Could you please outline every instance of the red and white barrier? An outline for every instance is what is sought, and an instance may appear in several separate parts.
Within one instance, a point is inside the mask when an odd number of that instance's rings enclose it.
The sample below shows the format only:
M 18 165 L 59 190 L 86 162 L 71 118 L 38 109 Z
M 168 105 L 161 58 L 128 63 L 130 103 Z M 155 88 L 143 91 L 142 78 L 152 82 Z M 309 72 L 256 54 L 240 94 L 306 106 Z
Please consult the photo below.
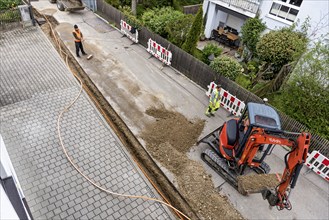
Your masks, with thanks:
M 329 181 L 329 159 L 327 158 L 318 151 L 312 151 L 312 153 L 308 155 L 307 159 L 306 160 L 306 166 L 312 170 L 326 180 Z
M 166 64 L 167 65 L 171 65 L 172 54 L 170 51 L 163 47 L 161 45 L 154 41 L 150 38 L 148 41 L 148 46 L 147 51 L 150 53 L 162 62 Z
M 227 91 L 222 88 L 221 89 L 220 93 L 221 99 L 221 106 L 236 116 L 241 116 L 243 111 L 245 107 L 245 103 L 236 97 L 232 95 Z M 206 94 L 209 98 L 211 94 L 216 87 L 217 85 L 213 82 L 212 81 L 208 87 L 208 92 L 207 90 Z
M 136 43 L 138 43 L 138 30 L 130 25 L 126 22 L 122 20 L 120 22 L 121 30 L 122 34 L 123 34 L 129 38 L 131 40 Z

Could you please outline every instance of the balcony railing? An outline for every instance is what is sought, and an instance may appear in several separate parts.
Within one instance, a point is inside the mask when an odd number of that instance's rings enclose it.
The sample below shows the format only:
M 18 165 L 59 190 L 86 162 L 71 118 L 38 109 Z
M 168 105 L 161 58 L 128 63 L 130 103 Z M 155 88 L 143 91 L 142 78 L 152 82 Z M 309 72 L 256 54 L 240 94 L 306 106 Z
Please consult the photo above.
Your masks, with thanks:
M 220 1 L 228 4 L 228 6 L 233 6 L 240 9 L 256 14 L 260 5 L 260 1 L 262 0 L 218 0 Z

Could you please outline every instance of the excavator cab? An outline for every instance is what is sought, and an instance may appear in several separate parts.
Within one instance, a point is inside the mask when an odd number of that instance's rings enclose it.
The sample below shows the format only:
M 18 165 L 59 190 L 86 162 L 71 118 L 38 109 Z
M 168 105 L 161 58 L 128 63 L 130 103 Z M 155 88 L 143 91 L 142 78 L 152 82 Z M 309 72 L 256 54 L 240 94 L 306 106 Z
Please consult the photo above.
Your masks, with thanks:
M 230 161 L 234 161 L 241 158 L 243 152 L 246 144 L 249 139 L 250 135 L 258 129 L 262 129 L 266 132 L 272 132 L 281 133 L 281 124 L 279 116 L 277 112 L 273 108 L 269 106 L 264 104 L 252 103 L 248 103 L 245 110 L 239 119 L 232 119 L 228 121 L 223 124 L 218 131 L 218 148 L 217 152 L 219 152 L 221 156 Z M 259 144 L 256 152 L 263 152 L 264 144 Z M 256 161 L 257 163 L 261 164 L 266 157 L 262 157 L 262 160 Z M 271 150 L 272 145 L 266 147 Z M 265 164 L 262 165 L 266 166 Z
M 205 143 L 211 147 L 203 151 L 201 157 L 204 161 L 233 186 L 239 190 L 239 186 L 238 179 L 242 176 L 250 175 L 253 170 L 257 174 L 268 174 L 270 171 L 270 167 L 265 161 L 266 156 L 270 155 L 273 149 L 276 145 L 280 145 L 292 148 L 286 155 L 284 159 L 286 167 L 282 176 L 282 180 L 277 186 L 274 191 L 268 190 L 262 191 L 264 199 L 268 200 L 270 205 L 279 207 L 280 210 L 284 208 L 292 208 L 288 199 L 289 195 L 288 191 L 295 186 L 300 170 L 307 157 L 308 148 L 310 143 L 310 135 L 304 132 L 300 133 L 290 132 L 282 130 L 279 116 L 275 109 L 265 104 L 253 103 L 252 102 L 247 104 L 246 108 L 240 118 L 231 119 L 202 139 L 198 143 Z
M 199 141 L 199 143 L 203 142 L 209 145 L 212 149 L 208 149 L 201 155 L 203 160 L 205 160 L 209 165 L 209 160 L 213 160 L 223 165 L 215 169 L 221 173 L 223 172 L 230 173 L 225 175 L 225 177 L 229 176 L 229 179 L 234 180 L 239 175 L 244 174 L 245 168 L 248 166 L 256 172 L 260 174 L 263 173 L 269 173 L 270 167 L 265 163 L 264 159 L 273 147 L 273 144 L 266 145 L 266 149 L 264 151 L 265 144 L 261 143 L 253 145 L 252 149 L 248 149 L 248 153 L 245 148 L 249 142 L 252 135 L 256 132 L 268 132 L 281 133 L 281 122 L 278 113 L 271 107 L 265 104 L 253 103 L 251 102 L 246 105 L 246 108 L 240 118 L 231 119 L 226 122 L 220 127 Z M 248 161 L 241 157 L 246 157 L 246 152 Z

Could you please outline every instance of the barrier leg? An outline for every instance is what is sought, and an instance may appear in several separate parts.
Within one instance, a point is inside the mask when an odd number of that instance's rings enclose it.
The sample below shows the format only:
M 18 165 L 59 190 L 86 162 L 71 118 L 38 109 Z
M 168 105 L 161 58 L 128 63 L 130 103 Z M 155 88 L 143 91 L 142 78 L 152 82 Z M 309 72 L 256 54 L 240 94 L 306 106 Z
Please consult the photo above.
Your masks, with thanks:
M 305 176 L 310 173 L 313 169 L 314 168 L 311 168 L 307 170 L 303 175 Z

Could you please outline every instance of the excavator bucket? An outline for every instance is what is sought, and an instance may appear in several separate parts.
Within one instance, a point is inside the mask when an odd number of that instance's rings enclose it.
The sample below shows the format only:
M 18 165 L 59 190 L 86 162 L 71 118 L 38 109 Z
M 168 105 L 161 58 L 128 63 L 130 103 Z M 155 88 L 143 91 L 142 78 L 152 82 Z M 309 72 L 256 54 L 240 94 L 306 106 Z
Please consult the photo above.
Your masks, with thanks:
M 276 174 L 252 174 L 254 175 L 250 175 L 238 176 L 237 179 L 238 186 L 238 190 L 241 194 L 245 195 L 253 193 L 260 193 L 265 190 L 269 190 L 273 189 L 277 186 L 279 185 L 280 181 L 279 182 L 280 177 Z

